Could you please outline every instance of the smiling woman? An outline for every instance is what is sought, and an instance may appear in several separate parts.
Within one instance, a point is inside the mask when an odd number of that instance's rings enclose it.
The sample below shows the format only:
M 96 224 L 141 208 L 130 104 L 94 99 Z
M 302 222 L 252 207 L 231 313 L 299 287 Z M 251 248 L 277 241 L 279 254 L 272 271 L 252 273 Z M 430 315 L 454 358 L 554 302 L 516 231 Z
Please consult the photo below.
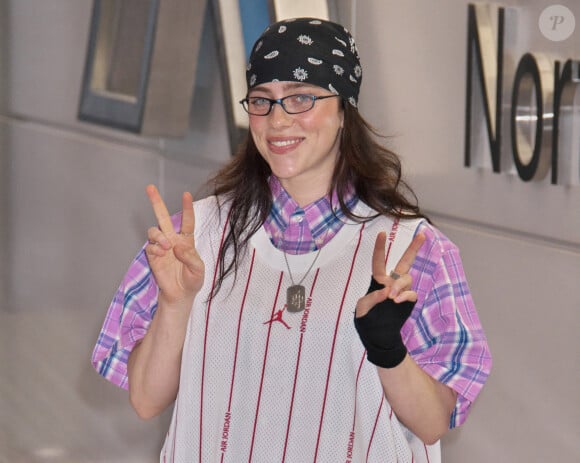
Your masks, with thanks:
M 112 302 L 92 358 L 94 366 L 106 378 L 129 391 L 131 403 L 139 416 L 149 419 L 174 404 L 173 416 L 160 459 L 164 461 L 236 462 L 241 461 L 305 461 L 440 462 L 439 438 L 450 428 L 463 423 L 491 368 L 490 354 L 465 277 L 457 247 L 422 215 L 412 191 L 404 181 L 398 156 L 378 143 L 375 133 L 358 112 L 358 98 L 363 73 L 354 39 L 342 25 L 315 18 L 296 18 L 271 24 L 256 41 L 246 69 L 247 96 L 241 102 L 249 115 L 249 130 L 237 154 L 209 182 L 214 194 L 194 202 L 189 192 L 182 196 L 182 213 L 171 216 L 155 186 L 146 189 L 159 225 L 148 230 L 148 241 L 135 259 Z

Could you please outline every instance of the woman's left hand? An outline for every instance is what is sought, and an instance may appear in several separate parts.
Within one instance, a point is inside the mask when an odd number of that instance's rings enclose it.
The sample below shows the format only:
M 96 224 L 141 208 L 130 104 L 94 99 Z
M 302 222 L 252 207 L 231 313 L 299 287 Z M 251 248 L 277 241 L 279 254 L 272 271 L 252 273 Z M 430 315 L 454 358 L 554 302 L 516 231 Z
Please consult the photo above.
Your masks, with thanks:
M 402 340 L 400 330 L 410 315 L 417 299 L 417 293 L 412 290 L 412 278 L 409 273 L 417 254 L 426 238 L 423 234 L 417 234 L 391 273 L 387 274 L 385 267 L 385 255 L 386 233 L 381 232 L 377 237 L 373 254 L 371 285 L 366 295 L 359 299 L 356 307 L 354 323 L 361 340 L 367 351 L 367 357 L 370 362 L 383 368 L 392 368 L 398 366 L 404 359 L 407 354 L 407 350 Z

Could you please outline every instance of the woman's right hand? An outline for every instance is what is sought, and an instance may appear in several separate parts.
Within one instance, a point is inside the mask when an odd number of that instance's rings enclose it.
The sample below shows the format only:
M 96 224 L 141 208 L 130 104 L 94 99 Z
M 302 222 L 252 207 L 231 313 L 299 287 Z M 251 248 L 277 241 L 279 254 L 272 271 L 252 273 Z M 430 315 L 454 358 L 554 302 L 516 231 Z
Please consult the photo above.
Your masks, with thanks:
M 166 206 L 157 189 L 154 185 L 148 185 L 146 191 L 154 211 L 159 226 L 150 228 L 148 232 L 148 243 L 144 249 L 151 269 L 160 290 L 159 299 L 170 306 L 179 306 L 192 303 L 193 299 L 203 285 L 205 269 L 204 264 L 195 247 L 194 235 L 195 221 L 192 195 L 187 192 L 182 195 L 182 218 L 180 232 L 176 231 Z

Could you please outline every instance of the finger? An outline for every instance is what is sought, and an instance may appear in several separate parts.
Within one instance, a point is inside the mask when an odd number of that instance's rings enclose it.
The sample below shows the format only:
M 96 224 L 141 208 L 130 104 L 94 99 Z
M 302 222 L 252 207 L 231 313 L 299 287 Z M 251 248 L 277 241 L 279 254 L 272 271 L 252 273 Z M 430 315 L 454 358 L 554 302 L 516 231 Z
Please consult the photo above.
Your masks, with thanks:
M 153 185 L 148 185 L 146 188 L 146 192 L 148 196 L 154 211 L 160 229 L 169 236 L 176 233 L 172 223 L 170 215 L 164 202 L 159 193 L 158 189 Z
M 194 249 L 188 246 L 181 245 L 177 245 L 174 249 L 175 256 L 192 274 L 196 275 L 203 274 L 204 270 L 204 266 L 203 262 L 197 253 Z
M 402 292 L 410 289 L 412 285 L 412 278 L 409 274 L 405 274 L 398 277 L 400 278 L 394 279 L 391 277 L 388 278 L 392 280 L 392 282 L 390 285 L 389 298 L 394 299 Z
M 185 235 L 193 235 L 195 226 L 195 222 L 193 206 L 193 199 L 191 193 L 185 191 L 182 196 L 182 208 L 181 229 L 181 233 Z
M 412 302 L 416 302 L 418 298 L 418 296 L 416 292 L 412 290 L 407 290 L 402 292 L 398 295 L 398 296 L 394 298 L 394 302 L 399 303 L 407 301 Z
M 170 249 L 172 245 L 170 241 L 160 229 L 156 227 L 150 227 L 147 234 L 149 243 L 157 245 L 166 250 Z
M 205 265 L 193 247 L 189 246 L 177 245 L 174 249 L 174 254 L 178 260 L 182 263 L 185 274 L 184 284 L 188 287 L 195 291 L 199 291 L 203 285 Z M 191 276 L 187 276 L 188 273 Z
M 425 235 L 422 233 L 418 233 L 414 238 L 395 267 L 394 271 L 400 275 L 405 274 L 409 272 L 419 251 L 425 240 Z
M 355 313 L 357 318 L 361 317 L 365 315 L 377 304 L 385 300 L 388 296 L 388 292 L 389 288 L 384 288 L 372 292 L 359 299 L 359 300 L 356 306 Z
M 154 257 L 162 257 L 166 255 L 167 251 L 161 247 L 156 243 L 149 243 L 145 248 L 145 252 L 147 257 L 149 258 Z
M 382 283 L 385 276 L 386 276 L 385 257 L 386 236 L 386 232 L 380 232 L 376 237 L 372 260 L 372 273 L 374 278 L 378 281 Z

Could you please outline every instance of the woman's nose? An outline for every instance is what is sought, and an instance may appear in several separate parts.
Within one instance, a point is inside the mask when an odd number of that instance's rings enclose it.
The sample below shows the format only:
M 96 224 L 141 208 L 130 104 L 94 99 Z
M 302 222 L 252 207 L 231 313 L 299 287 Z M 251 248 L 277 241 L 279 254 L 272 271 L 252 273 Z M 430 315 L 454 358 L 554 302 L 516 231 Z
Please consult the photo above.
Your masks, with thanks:
M 277 127 L 291 125 L 293 120 L 292 116 L 285 111 L 281 104 L 274 104 L 268 116 L 269 120 L 272 125 Z

